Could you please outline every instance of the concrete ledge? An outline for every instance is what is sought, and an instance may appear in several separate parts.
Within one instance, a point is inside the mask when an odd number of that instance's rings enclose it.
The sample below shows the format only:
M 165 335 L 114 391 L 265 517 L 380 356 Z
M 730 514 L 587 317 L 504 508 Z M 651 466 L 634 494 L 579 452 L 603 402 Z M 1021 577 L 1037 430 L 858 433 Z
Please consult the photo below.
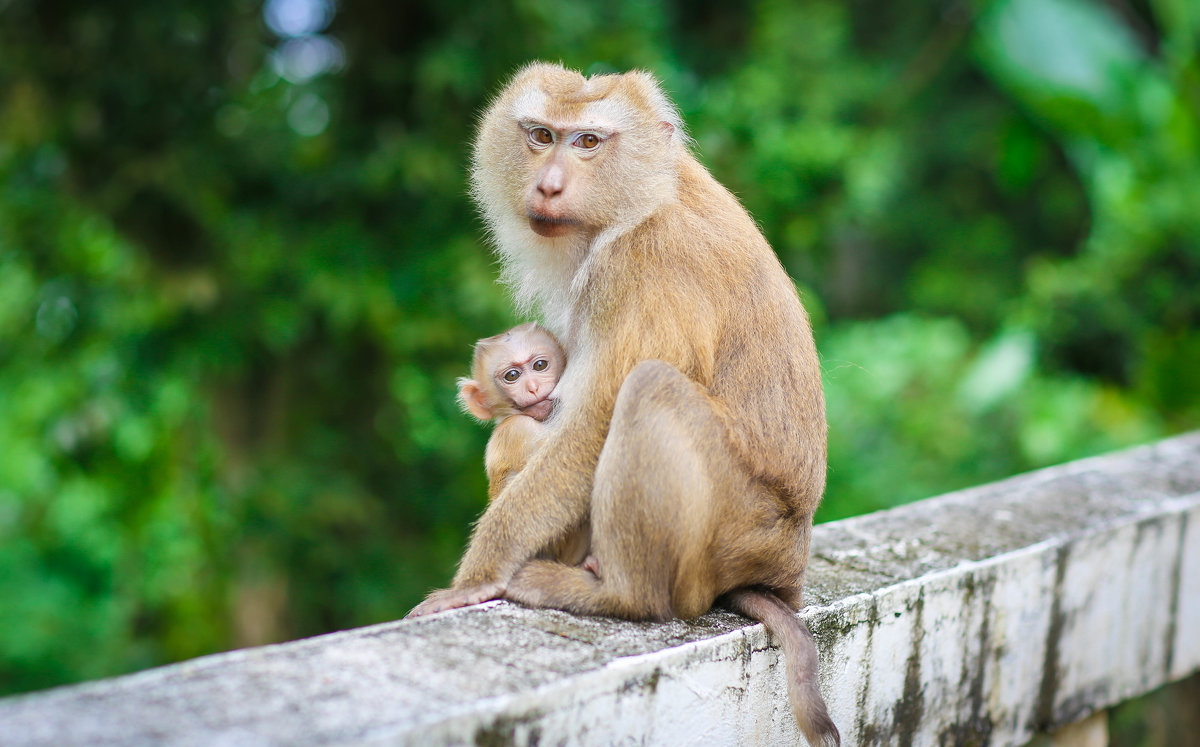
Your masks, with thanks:
M 1200 531 L 1200 437 L 1199 432 L 1117 454 L 1076 462 L 879 513 L 817 527 L 809 577 L 807 619 L 820 644 L 822 688 L 847 745 L 1021 744 L 1036 734 L 1200 670 Z M 425 620 L 391 623 L 285 644 L 211 656 L 139 674 L 0 700 L 0 745 L 178 744 L 183 745 L 342 744 L 802 744 L 786 705 L 780 661 L 762 628 L 721 610 L 694 621 L 643 624 L 532 611 L 501 601 Z

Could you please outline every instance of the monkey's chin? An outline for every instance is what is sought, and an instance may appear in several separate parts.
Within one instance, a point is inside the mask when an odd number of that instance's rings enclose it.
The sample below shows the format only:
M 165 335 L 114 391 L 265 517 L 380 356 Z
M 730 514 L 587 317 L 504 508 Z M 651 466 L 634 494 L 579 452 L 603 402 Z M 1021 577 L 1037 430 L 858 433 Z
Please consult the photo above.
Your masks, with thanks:
M 529 218 L 529 223 L 532 230 L 540 236 L 548 238 L 559 238 L 567 235 L 571 233 L 576 229 L 576 222 L 566 219 L 562 219 L 548 218 L 532 215 Z

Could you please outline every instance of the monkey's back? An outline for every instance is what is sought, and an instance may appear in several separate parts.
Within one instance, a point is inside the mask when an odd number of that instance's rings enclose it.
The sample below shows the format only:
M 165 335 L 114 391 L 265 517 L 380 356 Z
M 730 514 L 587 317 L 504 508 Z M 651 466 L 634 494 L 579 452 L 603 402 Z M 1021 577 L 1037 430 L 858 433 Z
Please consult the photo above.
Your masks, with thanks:
M 698 237 L 694 242 L 676 245 L 680 264 L 692 264 L 696 291 L 721 295 L 709 305 L 716 311 L 710 393 L 721 402 L 731 441 L 748 465 L 767 482 L 811 512 L 824 490 L 827 430 L 819 364 L 809 320 L 794 285 L 748 212 L 706 169 L 689 157 L 680 167 L 680 199 L 668 211 L 672 234 Z

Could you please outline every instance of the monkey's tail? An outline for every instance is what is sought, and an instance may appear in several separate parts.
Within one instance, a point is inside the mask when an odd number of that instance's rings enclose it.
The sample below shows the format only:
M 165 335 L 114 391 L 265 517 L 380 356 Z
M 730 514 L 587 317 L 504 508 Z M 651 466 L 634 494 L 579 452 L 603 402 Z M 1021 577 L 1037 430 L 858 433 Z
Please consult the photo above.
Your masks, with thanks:
M 800 729 L 813 747 L 839 747 L 840 735 L 828 712 L 818 687 L 816 646 L 811 633 L 803 621 L 776 594 L 760 589 L 742 588 L 726 593 L 723 598 L 733 610 L 762 623 L 768 631 L 779 640 L 786 664 L 786 677 L 789 700 Z

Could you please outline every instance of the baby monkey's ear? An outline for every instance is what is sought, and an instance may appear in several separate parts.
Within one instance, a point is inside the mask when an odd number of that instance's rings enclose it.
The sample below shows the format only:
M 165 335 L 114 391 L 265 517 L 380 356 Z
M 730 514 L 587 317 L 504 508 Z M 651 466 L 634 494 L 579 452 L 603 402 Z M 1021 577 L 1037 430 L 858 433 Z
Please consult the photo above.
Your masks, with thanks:
M 470 379 L 460 379 L 459 400 L 464 409 L 478 419 L 484 421 L 491 420 L 493 416 L 493 408 L 488 404 L 487 398 L 477 382 Z

